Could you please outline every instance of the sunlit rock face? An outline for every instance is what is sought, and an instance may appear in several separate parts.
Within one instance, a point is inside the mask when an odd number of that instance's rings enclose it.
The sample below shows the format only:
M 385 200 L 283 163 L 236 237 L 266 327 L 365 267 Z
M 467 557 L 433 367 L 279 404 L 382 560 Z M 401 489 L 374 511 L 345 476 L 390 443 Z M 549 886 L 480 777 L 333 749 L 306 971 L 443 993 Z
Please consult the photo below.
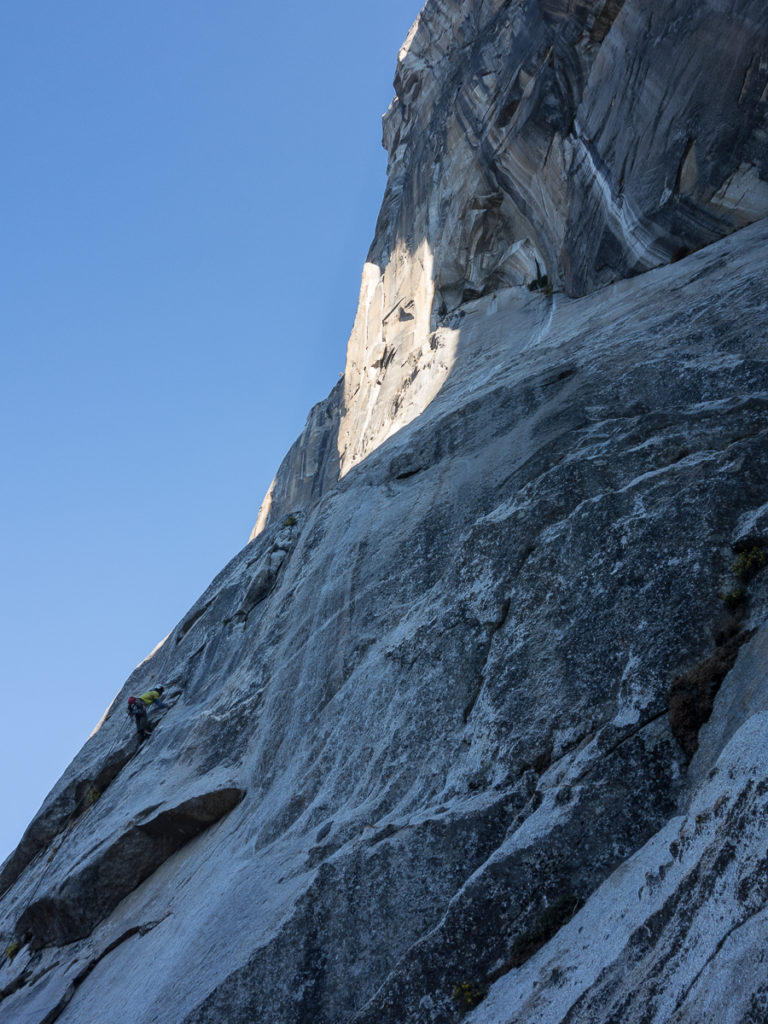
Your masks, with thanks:
M 312 411 L 266 498 L 251 540 L 128 681 L 0 871 L 0 934 L 19 948 L 0 967 L 0 1024 L 699 1024 L 704 1017 L 730 1024 L 762 1023 L 768 1010 L 765 984 L 767 763 L 763 755 L 768 710 L 768 219 L 743 226 L 760 215 L 765 72 L 758 58 L 742 68 L 738 93 L 726 88 L 716 62 L 729 52 L 728 75 L 761 46 L 767 16 L 753 5 L 700 4 L 674 23 L 667 4 L 653 26 L 638 4 L 428 3 L 400 55 L 397 97 L 384 128 L 390 151 L 390 180 L 362 288 L 343 382 Z M 660 140 L 684 114 L 644 122 L 651 89 L 658 110 L 692 111 L 666 204 L 686 212 L 672 229 L 664 209 L 642 204 L 666 157 Z M 124 710 L 128 695 L 163 682 L 175 696 L 141 747 Z M 476 203 L 491 164 L 507 168 L 492 230 Z M 591 158 L 602 176 L 592 178 L 574 155 L 589 123 Z M 672 39 L 679 77 L 658 80 Z M 625 193 L 601 191 L 622 159 Z M 709 60 L 698 92 L 694 71 L 708 42 Z M 508 97 L 506 135 L 493 97 Z M 673 243 L 699 250 L 670 263 Z M 577 205 L 584 211 L 583 234 L 569 227 Z M 720 151 L 712 140 L 722 128 L 733 142 Z
M 761 0 L 723 0 L 692 4 L 687 0 L 655 5 L 629 0 L 509 2 L 438 1 L 427 4 L 400 55 L 396 80 L 397 95 L 386 117 L 384 135 L 390 159 L 388 186 L 370 259 L 384 270 L 404 241 L 412 254 L 426 239 L 434 262 L 436 320 L 469 298 L 546 274 L 551 284 L 573 296 L 670 260 L 768 213 L 768 74 L 765 11 Z
M 677 258 L 768 214 L 768 36 L 764 0 L 650 3 L 633 0 L 532 0 L 528 2 L 434 0 L 426 5 L 399 55 L 395 98 L 384 120 L 384 142 L 389 154 L 388 184 L 363 280 L 359 310 L 349 347 L 340 446 L 342 473 L 421 411 L 445 376 L 445 339 L 437 327 L 451 323 L 465 302 L 507 287 L 538 282 L 574 297 Z

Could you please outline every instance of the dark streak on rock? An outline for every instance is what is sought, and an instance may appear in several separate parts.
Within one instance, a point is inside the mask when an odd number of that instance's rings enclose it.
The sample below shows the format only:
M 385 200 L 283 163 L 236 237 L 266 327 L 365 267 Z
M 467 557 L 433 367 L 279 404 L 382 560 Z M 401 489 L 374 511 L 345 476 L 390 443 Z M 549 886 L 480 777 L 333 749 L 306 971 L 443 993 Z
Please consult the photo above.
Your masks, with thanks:
M 484 676 L 494 637 L 504 625 L 508 617 L 511 604 L 511 598 L 506 598 L 501 608 L 498 620 L 491 625 L 489 633 L 485 643 L 485 649 L 482 658 L 482 666 L 479 673 L 474 693 L 470 701 L 465 708 L 463 714 L 463 719 L 465 726 L 471 716 L 484 684 Z
M 687 672 L 676 677 L 671 684 L 668 713 L 672 732 L 686 755 L 691 758 L 698 748 L 698 732 L 711 715 L 715 697 L 724 678 L 733 667 L 742 645 L 754 636 L 754 630 L 738 632 L 723 639 L 712 654 L 695 665 Z
M 196 622 L 201 618 L 213 603 L 213 598 L 185 618 L 179 626 L 175 642 L 178 645 Z

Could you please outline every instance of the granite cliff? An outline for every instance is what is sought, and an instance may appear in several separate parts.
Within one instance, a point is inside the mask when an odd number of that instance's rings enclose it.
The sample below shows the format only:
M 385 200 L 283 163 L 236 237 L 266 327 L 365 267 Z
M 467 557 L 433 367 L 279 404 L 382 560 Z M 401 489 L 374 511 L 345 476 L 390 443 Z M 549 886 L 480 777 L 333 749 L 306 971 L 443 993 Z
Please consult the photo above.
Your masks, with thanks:
M 765 940 L 768 933 L 768 683 L 768 15 L 761 0 L 673 0 L 662 7 L 638 0 L 429 0 L 399 54 L 393 103 L 383 122 L 389 178 L 363 280 L 343 381 L 315 408 L 272 483 L 252 536 L 158 649 L 136 669 L 0 870 L 0 927 L 8 950 L 0 972 L 1 1024 L 253 1024 L 445 1024 L 462 1019 L 480 1024 L 763 1023 L 768 1017 Z M 126 697 L 162 681 L 175 696 L 150 739 L 138 748 L 124 715 Z

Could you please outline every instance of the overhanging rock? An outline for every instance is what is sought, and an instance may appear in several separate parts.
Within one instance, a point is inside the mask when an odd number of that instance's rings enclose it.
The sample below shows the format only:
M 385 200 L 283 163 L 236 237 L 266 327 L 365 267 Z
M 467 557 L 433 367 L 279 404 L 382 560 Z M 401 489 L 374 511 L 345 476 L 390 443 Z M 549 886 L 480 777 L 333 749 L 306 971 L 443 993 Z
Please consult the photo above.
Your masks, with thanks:
M 18 921 L 17 934 L 29 937 L 32 946 L 38 948 L 50 945 L 63 945 L 88 936 L 96 925 L 113 911 L 117 905 L 174 853 L 233 809 L 245 797 L 245 790 L 235 787 L 228 787 L 201 794 L 170 808 L 153 813 L 142 821 L 140 816 L 114 841 L 101 844 L 67 878 L 63 885 L 37 896 L 24 911 Z

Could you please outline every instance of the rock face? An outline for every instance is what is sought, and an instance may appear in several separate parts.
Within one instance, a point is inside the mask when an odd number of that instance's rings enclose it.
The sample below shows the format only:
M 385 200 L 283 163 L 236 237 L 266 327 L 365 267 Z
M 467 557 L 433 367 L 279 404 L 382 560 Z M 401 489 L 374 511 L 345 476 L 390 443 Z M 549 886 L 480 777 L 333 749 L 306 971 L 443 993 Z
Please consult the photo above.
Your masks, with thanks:
M 586 906 L 534 959 L 496 984 L 486 1002 L 466 1018 L 474 1024 L 505 1024 L 514 1020 L 539 1022 L 632 1020 L 693 1022 L 708 1018 L 729 1024 L 756 1023 L 768 1019 L 765 940 L 768 929 L 765 820 L 768 813 L 764 750 L 768 735 L 768 716 L 762 711 L 744 722 L 683 815 L 676 817 L 599 889 Z M 764 649 L 760 675 L 765 673 Z
M 311 411 L 303 432 L 291 448 L 284 460 L 264 499 L 250 538 L 252 540 L 262 532 L 270 516 L 276 519 L 289 516 L 293 510 L 316 503 L 324 492 L 335 484 L 339 476 L 338 432 L 343 405 L 343 384 L 340 380 L 326 400 L 317 404 Z
M 465 302 L 517 284 L 542 285 L 576 296 L 675 259 L 768 214 L 768 31 L 763 0 L 677 0 L 659 5 L 632 0 L 472 0 L 430 0 L 400 53 L 396 81 L 397 96 L 385 118 L 384 138 L 389 154 L 389 181 L 364 275 L 358 316 L 349 347 L 340 449 L 343 472 L 420 411 L 443 381 L 450 361 L 442 358 L 441 324 L 451 325 Z
M 703 1017 L 740 1024 L 764 1022 L 768 1006 L 765 978 L 768 653 L 768 221 L 765 215 L 766 15 L 754 2 L 669 3 L 661 13 L 633 0 L 575 4 L 429 0 L 400 54 L 395 101 L 384 123 L 391 175 L 364 279 L 343 382 L 314 410 L 265 499 L 253 536 L 163 643 L 134 673 L 0 872 L 0 929 L 19 946 L 0 968 L 0 1024 L 253 1024 L 448 1024 L 453 1021 L 699 1024 Z M 141 748 L 123 711 L 127 695 L 162 681 L 178 696 Z

